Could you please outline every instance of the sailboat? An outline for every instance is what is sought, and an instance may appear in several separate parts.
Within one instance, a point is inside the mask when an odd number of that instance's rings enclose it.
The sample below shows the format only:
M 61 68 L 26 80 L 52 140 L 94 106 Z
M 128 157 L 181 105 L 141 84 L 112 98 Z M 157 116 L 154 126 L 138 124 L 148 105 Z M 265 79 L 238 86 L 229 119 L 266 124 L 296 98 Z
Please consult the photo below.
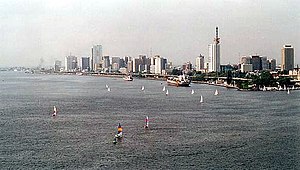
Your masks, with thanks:
M 200 103 L 203 103 L 203 96 L 201 94 L 200 99 Z
M 147 129 L 149 128 L 149 120 L 148 116 L 146 116 L 144 128 Z
M 144 91 L 145 89 L 144 85 L 143 87 L 142 85 L 141 90 Z
M 109 87 L 106 83 L 106 87 L 108 90 Z
M 57 109 L 54 105 L 53 110 L 52 116 L 56 116 L 57 114 Z
M 290 90 L 288 88 L 287 90 L 287 94 L 290 94 Z
M 168 88 L 166 91 L 166 96 L 170 95 L 169 94 Z
M 214 95 L 218 95 L 219 94 L 217 88 L 214 94 Z
M 191 93 L 192 94 L 194 94 L 194 90 L 192 88 Z
M 109 86 L 107 90 L 108 90 L 109 93 L 111 90 Z
M 165 85 L 162 90 L 163 91 L 165 91 L 166 90 Z

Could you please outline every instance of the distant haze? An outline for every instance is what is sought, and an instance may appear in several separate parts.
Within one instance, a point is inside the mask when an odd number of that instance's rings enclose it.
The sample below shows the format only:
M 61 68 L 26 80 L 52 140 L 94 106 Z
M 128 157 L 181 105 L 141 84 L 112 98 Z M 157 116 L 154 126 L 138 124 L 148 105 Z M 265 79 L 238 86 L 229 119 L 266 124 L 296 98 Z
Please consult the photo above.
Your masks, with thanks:
M 127 56 L 136 57 L 140 54 L 154 55 L 158 54 L 170 60 L 175 64 L 181 64 L 190 60 L 194 65 L 196 56 L 202 53 L 207 61 L 208 56 L 208 44 L 212 43 L 215 35 L 215 27 L 219 26 L 219 35 L 221 39 L 221 64 L 239 63 L 239 56 L 255 54 L 277 59 L 280 64 L 281 48 L 284 44 L 292 44 L 295 49 L 295 64 L 300 64 L 300 58 L 298 54 L 300 42 L 300 2 L 296 0 L 176 0 L 0 0 L 0 66 L 37 66 L 41 63 L 46 66 L 53 65 L 56 59 L 63 61 L 65 56 L 71 53 L 78 57 L 91 55 L 91 48 L 93 44 L 101 44 L 103 48 L 103 54 L 113 56 Z

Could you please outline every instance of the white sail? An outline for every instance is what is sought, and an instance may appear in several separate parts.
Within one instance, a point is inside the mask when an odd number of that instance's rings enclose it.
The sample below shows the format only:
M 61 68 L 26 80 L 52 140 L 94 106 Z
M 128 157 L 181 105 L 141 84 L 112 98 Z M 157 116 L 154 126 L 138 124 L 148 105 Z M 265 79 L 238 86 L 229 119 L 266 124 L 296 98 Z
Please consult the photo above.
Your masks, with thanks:
M 219 94 L 217 88 L 214 95 L 218 95 Z
M 106 83 L 106 87 L 108 90 L 109 87 Z
M 290 90 L 288 88 L 287 90 L 287 94 L 290 94 Z
M 166 95 L 170 94 L 169 93 L 168 89 L 167 91 L 166 89 Z
M 201 94 L 200 99 L 200 103 L 203 103 L 203 96 Z
M 191 93 L 192 94 L 194 94 L 194 90 L 192 88 Z
M 143 87 L 142 85 L 141 90 L 144 91 L 145 89 L 144 85 Z
M 108 89 L 109 93 L 111 90 L 109 86 Z
M 55 106 L 53 108 L 53 112 L 52 116 L 56 116 L 57 112 L 57 110 Z
M 166 90 L 165 85 L 162 90 L 163 91 L 165 91 Z

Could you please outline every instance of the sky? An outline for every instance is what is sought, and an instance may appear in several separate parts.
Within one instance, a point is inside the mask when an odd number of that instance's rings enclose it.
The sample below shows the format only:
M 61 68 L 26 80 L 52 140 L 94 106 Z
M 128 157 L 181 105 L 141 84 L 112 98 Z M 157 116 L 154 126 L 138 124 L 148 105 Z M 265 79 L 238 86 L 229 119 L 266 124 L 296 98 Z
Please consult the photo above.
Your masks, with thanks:
M 45 66 L 54 65 L 55 59 L 64 61 L 64 57 L 70 54 L 80 57 L 91 55 L 91 46 L 100 43 L 103 47 L 103 55 L 116 56 L 126 56 L 137 57 L 141 54 L 152 55 L 159 55 L 171 61 L 177 66 L 189 61 L 195 64 L 195 58 L 200 54 L 204 55 L 206 61 L 208 57 L 208 45 L 213 42 L 215 34 L 215 27 L 218 25 L 221 48 L 221 64 L 234 64 L 239 62 L 240 56 L 259 55 L 277 59 L 277 63 L 281 63 L 281 49 L 284 44 L 292 44 L 295 50 L 295 64 L 300 64 L 300 58 L 297 54 L 300 44 L 300 4 L 298 0 L 0 0 L 0 67 L 15 66 L 37 66 L 41 64 Z

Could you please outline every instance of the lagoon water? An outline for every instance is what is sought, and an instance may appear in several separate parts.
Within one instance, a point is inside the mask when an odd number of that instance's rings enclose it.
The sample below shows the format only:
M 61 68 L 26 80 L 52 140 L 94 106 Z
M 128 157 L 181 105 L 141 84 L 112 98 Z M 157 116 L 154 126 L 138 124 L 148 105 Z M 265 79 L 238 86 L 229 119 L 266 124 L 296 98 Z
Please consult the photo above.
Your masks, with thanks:
M 244 92 L 207 85 L 193 84 L 189 87 L 175 87 L 165 86 L 170 91 L 167 97 L 162 89 L 166 82 L 140 79 L 128 82 L 118 78 L 112 78 L 88 76 L 27 74 L 19 72 L 0 72 L 0 169 L 300 169 L 300 91 L 292 91 L 289 95 L 285 92 Z M 112 142 L 119 122 L 123 127 L 124 139 L 115 146 Z M 150 122 L 150 130 L 143 129 L 145 116 L 149 116 Z M 58 108 L 58 117 L 50 117 L 54 105 Z M 219 90 L 219 96 L 213 96 L 215 89 Z M 107 91 L 105 84 L 110 85 L 111 91 Z M 201 94 L 204 99 L 204 103 L 199 103 Z M 141 91 L 141 86 L 145 86 L 145 91 Z M 196 92 L 191 96 L 191 88 Z

